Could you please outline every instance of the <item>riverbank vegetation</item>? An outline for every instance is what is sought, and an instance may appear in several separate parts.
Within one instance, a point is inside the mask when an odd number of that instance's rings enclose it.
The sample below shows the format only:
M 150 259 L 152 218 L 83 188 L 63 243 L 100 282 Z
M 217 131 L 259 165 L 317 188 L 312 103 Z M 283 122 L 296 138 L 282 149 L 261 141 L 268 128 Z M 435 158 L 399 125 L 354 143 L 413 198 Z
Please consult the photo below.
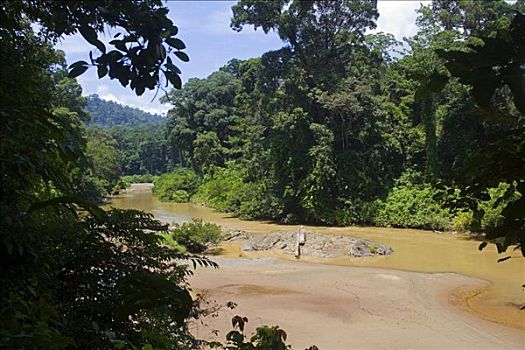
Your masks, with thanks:
M 482 154 L 487 141 L 522 130 L 523 117 L 508 86 L 501 85 L 489 102 L 505 115 L 505 122 L 496 114 L 486 113 L 487 103 L 479 101 L 479 88 L 453 76 L 445 87 L 444 80 L 425 87 L 422 82 L 462 69 L 457 62 L 447 62 L 442 53 L 446 50 L 468 51 L 471 45 L 483 45 L 482 38 L 499 38 L 513 18 L 511 9 L 523 7 L 519 2 L 513 5 L 502 2 L 450 6 L 440 2 L 420 8 L 417 22 L 419 33 L 401 43 L 384 33 L 364 34 L 365 28 L 374 28 L 375 8 L 363 5 L 361 15 L 348 26 L 338 27 L 334 22 L 324 27 L 310 17 L 312 13 L 293 6 L 278 16 L 267 7 L 243 2 L 234 8 L 233 28 L 241 31 L 245 25 L 278 32 L 284 44 L 282 49 L 265 53 L 260 57 L 242 61 L 235 59 L 205 79 L 190 79 L 181 90 L 172 90 L 164 101 L 173 106 L 168 115 L 166 137 L 169 157 L 179 169 L 169 175 L 164 175 L 155 182 L 155 194 L 163 200 L 194 201 L 250 219 L 271 219 L 286 223 L 306 223 L 333 225 L 357 224 L 431 229 L 486 231 L 503 222 L 502 210 L 510 201 L 520 199 L 521 176 L 517 173 L 499 182 L 479 182 L 478 195 L 462 201 L 460 189 L 466 181 L 465 168 Z M 183 173 L 198 175 L 190 192 L 176 183 Z M 340 20 L 346 15 L 331 13 L 332 4 L 317 10 Z
M 186 251 L 193 253 L 203 253 L 209 246 L 216 245 L 222 240 L 222 233 L 221 229 L 218 225 L 211 223 L 206 223 L 201 219 L 193 219 L 192 221 L 181 224 L 176 224 L 174 228 L 170 232 L 171 237 L 180 245 L 184 247 Z

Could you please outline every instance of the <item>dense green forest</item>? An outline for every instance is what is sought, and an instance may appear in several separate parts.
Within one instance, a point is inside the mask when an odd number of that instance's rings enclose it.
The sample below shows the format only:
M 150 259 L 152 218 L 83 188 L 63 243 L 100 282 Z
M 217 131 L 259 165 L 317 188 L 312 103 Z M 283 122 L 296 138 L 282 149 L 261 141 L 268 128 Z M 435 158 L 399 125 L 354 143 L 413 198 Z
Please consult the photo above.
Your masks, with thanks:
M 447 76 L 469 68 L 462 62 L 447 62 L 443 50 L 457 50 L 458 55 L 483 45 L 481 38 L 502 38 L 513 17 L 512 9 L 524 8 L 521 1 L 512 5 L 503 1 L 456 4 L 438 1 L 419 10 L 417 21 L 419 32 L 402 45 L 390 34 L 366 34 L 367 29 L 374 29 L 377 12 L 372 4 L 353 4 L 350 11 L 343 6 L 325 3 L 314 9 L 296 4 L 285 10 L 276 2 L 268 6 L 244 0 L 233 8 L 232 28 L 239 30 L 250 24 L 265 31 L 275 30 L 283 41 L 284 47 L 244 61 L 234 59 L 205 79 L 190 79 L 181 90 L 173 90 L 162 100 L 173 106 L 168 115 L 166 135 L 169 159 L 181 169 L 156 179 L 154 192 L 164 200 L 195 201 L 251 219 L 272 219 L 287 223 L 303 222 L 333 225 L 359 224 L 447 230 L 494 230 L 503 224 L 502 209 L 520 196 L 515 187 L 522 186 L 523 172 L 512 174 L 510 178 L 494 178 L 480 185 L 483 194 L 469 201 L 461 200 L 460 190 L 467 180 L 465 170 L 483 152 L 487 143 L 523 129 L 523 108 L 520 112 L 513 103 L 514 85 L 479 88 L 468 84 L 468 79 L 457 75 L 444 84 Z M 505 56 L 492 52 L 481 64 L 494 64 L 493 60 L 513 59 L 511 50 Z M 499 115 L 489 115 L 481 109 L 490 102 L 497 106 Z M 511 151 L 518 153 L 516 166 L 523 164 L 522 143 Z M 459 204 L 451 208 L 444 207 L 444 202 Z M 481 96 L 491 101 L 476 101 Z M 497 43 L 485 39 L 489 46 Z M 485 78 L 480 70 L 479 79 Z
M 247 60 L 234 59 L 205 79 L 190 78 L 182 87 L 178 62 L 189 60 L 175 24 L 169 19 L 161 1 L 79 1 L 75 3 L 37 0 L 29 1 L 0 1 L 0 124 L 1 187 L 0 192 L 0 348 L 105 349 L 193 349 L 203 344 L 189 333 L 187 321 L 205 312 L 190 295 L 186 277 L 191 271 L 181 260 L 215 267 L 207 258 L 181 253 L 161 244 L 156 232 L 167 230 L 149 214 L 131 210 L 104 211 L 92 203 L 124 186 L 122 175 L 156 175 L 154 193 L 164 200 L 199 202 L 252 219 L 265 218 L 287 223 L 311 223 L 331 225 L 369 224 L 434 229 L 463 229 L 486 232 L 501 252 L 514 245 L 525 254 L 525 102 L 523 57 L 525 24 L 524 1 L 435 1 L 419 10 L 417 22 L 420 31 L 400 45 L 391 34 L 369 34 L 379 15 L 374 1 L 240 1 L 233 6 L 232 29 L 240 31 L 246 26 L 277 32 L 284 47 Z M 100 101 L 93 110 L 75 79 L 89 69 L 96 70 L 99 78 L 110 77 L 136 93 L 173 86 L 162 101 L 172 106 L 164 125 L 160 119 Z M 238 331 L 227 338 L 231 349 L 286 349 L 279 328 L 265 327 L 248 340 Z M 78 32 L 93 48 L 86 60 L 66 65 L 64 54 L 52 48 L 61 38 Z M 107 45 L 98 38 L 108 26 L 114 29 L 113 38 Z M 102 123 L 105 129 L 88 125 Z
M 183 254 L 161 245 L 155 232 L 167 229 L 149 215 L 136 211 L 104 211 L 85 199 L 90 194 L 108 190 L 120 174 L 116 140 L 104 132 L 84 126 L 89 117 L 85 112 L 86 100 L 74 78 L 89 69 L 96 69 L 100 79 L 107 75 L 140 95 L 147 89 L 155 89 L 167 80 L 175 86 L 181 86 L 176 62 L 188 60 L 182 41 L 176 37 L 178 29 L 167 16 L 168 11 L 160 1 L 80 1 L 74 3 L 40 0 L 36 1 L 0 1 L 0 77 L 0 167 L 1 171 L 0 204 L 0 349 L 88 349 L 135 348 L 194 349 L 197 341 L 188 331 L 186 320 L 199 315 L 199 303 L 191 299 L 185 277 L 190 272 L 180 259 L 213 266 L 207 259 Z M 79 32 L 92 49 L 88 59 L 66 66 L 63 54 L 52 49 L 60 38 Z M 105 45 L 97 38 L 109 26 L 117 32 L 114 41 Z
M 72 170 L 73 175 L 73 183 L 82 197 L 94 201 L 101 201 L 109 194 L 115 193 L 129 185 L 128 181 L 151 181 L 151 175 L 158 175 L 174 168 L 172 161 L 168 157 L 165 136 L 165 118 L 113 102 L 100 99 L 97 95 L 92 95 L 85 98 L 80 95 L 82 89 L 75 81 L 68 81 L 69 88 L 77 93 L 75 102 L 77 108 L 84 108 L 80 112 L 83 119 L 79 125 L 84 144 L 83 157 Z M 129 175 L 147 175 L 133 177 Z
M 95 94 L 87 97 L 86 112 L 91 116 L 87 123 L 89 125 L 93 125 L 105 128 L 109 128 L 113 126 L 120 125 L 131 126 L 149 124 L 153 124 L 157 125 L 165 123 L 165 119 L 159 115 L 147 113 L 139 109 L 120 104 L 112 101 L 107 101 L 100 98 Z
M 85 193 L 85 197 L 100 200 L 109 193 L 116 192 L 127 185 L 129 178 L 133 181 L 151 181 L 151 175 L 157 175 L 173 169 L 174 165 L 167 153 L 167 146 L 165 138 L 165 128 L 166 118 L 145 112 L 139 109 L 100 99 L 96 94 L 87 97 L 85 112 L 90 116 L 86 123 L 88 147 L 85 153 L 95 167 L 104 165 L 112 168 L 112 174 L 95 169 L 91 172 L 100 186 L 91 189 L 91 193 Z M 147 175 L 143 176 L 129 177 L 132 175 Z M 97 144 L 102 147 L 97 149 Z

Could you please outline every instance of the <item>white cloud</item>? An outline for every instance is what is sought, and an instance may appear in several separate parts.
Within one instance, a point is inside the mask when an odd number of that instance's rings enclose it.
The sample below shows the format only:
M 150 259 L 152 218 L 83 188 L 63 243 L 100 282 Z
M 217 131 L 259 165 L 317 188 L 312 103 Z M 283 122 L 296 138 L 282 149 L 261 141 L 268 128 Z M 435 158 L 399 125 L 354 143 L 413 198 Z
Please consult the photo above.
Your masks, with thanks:
M 160 104 L 157 100 L 151 101 L 154 94 L 150 97 L 146 96 L 136 97 L 134 93 L 125 89 L 119 88 L 113 91 L 106 85 L 97 85 L 96 92 L 101 99 L 137 108 L 149 113 L 156 114 L 165 115 L 172 106 Z M 118 93 L 116 96 L 113 92 Z M 148 96 L 148 93 L 144 94 Z
M 99 96 L 101 98 L 108 101 L 111 101 L 122 104 L 124 103 L 112 93 L 110 92 L 108 87 L 104 85 L 99 85 L 97 88 L 97 93 Z
M 148 106 L 136 107 L 138 108 L 149 113 L 156 114 L 165 115 L 171 108 L 171 106 L 169 105 L 161 105 L 157 107 L 146 107 Z
M 401 40 L 405 37 L 409 37 L 415 35 L 418 29 L 415 22 L 417 15 L 416 11 L 423 4 L 427 5 L 430 1 L 378 1 L 378 10 L 380 15 L 377 21 L 377 28 L 370 32 L 384 32 L 393 34 L 397 40 Z

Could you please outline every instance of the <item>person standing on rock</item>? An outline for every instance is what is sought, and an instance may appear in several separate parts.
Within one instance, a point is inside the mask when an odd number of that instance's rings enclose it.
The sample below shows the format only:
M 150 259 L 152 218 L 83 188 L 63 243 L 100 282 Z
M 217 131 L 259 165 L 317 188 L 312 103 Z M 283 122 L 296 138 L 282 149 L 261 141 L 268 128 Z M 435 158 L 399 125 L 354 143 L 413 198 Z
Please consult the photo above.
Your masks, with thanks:
M 297 229 L 296 237 L 295 252 L 295 256 L 297 259 L 300 258 L 301 250 L 301 246 L 303 246 L 306 242 L 306 232 L 304 226 L 300 226 L 298 230 Z

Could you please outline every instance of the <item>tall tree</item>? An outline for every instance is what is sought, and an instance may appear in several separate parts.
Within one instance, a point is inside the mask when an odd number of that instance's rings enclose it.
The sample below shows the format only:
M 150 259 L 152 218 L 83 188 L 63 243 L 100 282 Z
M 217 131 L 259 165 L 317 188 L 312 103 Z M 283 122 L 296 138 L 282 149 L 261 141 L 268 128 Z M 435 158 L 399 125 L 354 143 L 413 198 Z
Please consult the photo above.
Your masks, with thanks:
M 214 133 L 223 147 L 236 132 L 230 128 L 237 118 L 234 112 L 234 100 L 239 88 L 239 80 L 225 70 L 221 70 L 204 79 L 192 78 L 187 82 L 182 90 L 172 90 L 167 96 L 163 97 L 163 102 L 173 104 L 173 108 L 168 113 L 167 138 L 171 149 L 172 159 L 178 159 L 181 164 L 188 165 L 193 157 L 196 143 L 197 135 L 210 132 Z
M 0 327 L 0 347 L 16 349 L 28 348 L 79 349 L 125 347 L 195 348 L 196 344 L 185 326 L 185 320 L 196 308 L 182 280 L 186 269 L 172 262 L 185 257 L 160 246 L 155 231 L 165 229 L 148 215 L 137 212 L 105 212 L 79 198 L 71 181 L 71 169 L 76 165 L 84 147 L 81 125 L 83 102 L 78 85 L 71 80 L 61 79 L 62 56 L 51 47 L 62 36 L 77 32 L 100 51 L 91 53 L 90 62 L 97 67 L 100 77 L 108 74 L 140 95 L 147 88 L 156 88 L 162 72 L 175 86 L 180 85 L 176 68 L 168 57 L 170 50 L 165 44 L 175 47 L 175 55 L 184 60 L 188 58 L 181 50 L 183 43 L 175 37 L 177 29 L 166 16 L 168 10 L 158 1 L 86 1 L 68 2 L 38 0 L 34 1 L 0 1 L 0 160 L 0 173 L 2 185 L 0 191 Z M 96 33 L 104 31 L 105 25 L 118 28 L 121 38 L 109 43 L 117 49 L 108 52 Z M 81 61 L 70 66 L 69 77 L 73 78 L 84 72 L 90 64 Z M 97 162 L 102 169 L 106 166 L 105 161 Z M 92 146 L 93 153 L 103 150 Z

